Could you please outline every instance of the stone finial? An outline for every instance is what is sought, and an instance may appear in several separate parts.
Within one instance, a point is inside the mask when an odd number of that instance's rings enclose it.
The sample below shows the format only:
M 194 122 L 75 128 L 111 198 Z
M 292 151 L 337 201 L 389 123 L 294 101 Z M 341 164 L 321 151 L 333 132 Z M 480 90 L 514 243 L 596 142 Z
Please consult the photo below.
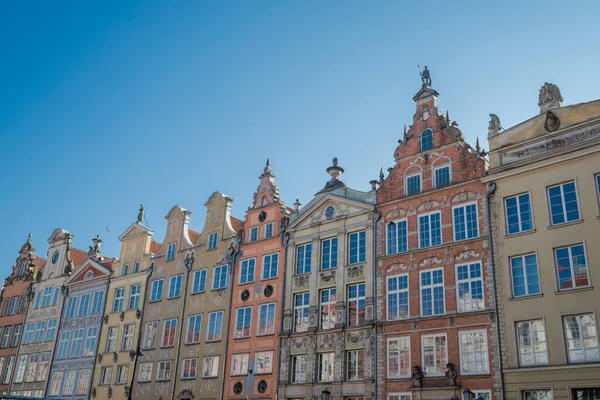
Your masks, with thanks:
M 137 218 L 137 222 L 141 224 L 142 222 L 143 224 L 144 212 L 144 207 L 141 203 L 140 205 L 139 212 Z
M 490 118 L 489 124 L 488 127 L 488 138 L 496 135 L 503 129 L 501 125 L 500 120 L 498 116 L 494 114 L 489 114 Z
M 334 164 L 326 169 L 327 173 L 333 178 L 331 179 L 337 179 L 344 173 L 344 169 L 343 168 L 338 166 L 338 161 L 337 157 L 334 157 L 332 163 Z
M 271 164 L 270 162 L 270 158 L 268 158 L 265 166 L 263 172 L 259 178 L 263 179 L 264 178 L 274 178 L 275 176 L 272 172 Z
M 373 191 L 377 189 L 377 187 L 378 181 L 376 180 L 372 180 L 368 183 L 371 185 L 371 190 L 373 190 Z
M 101 254 L 101 250 L 100 248 L 102 241 L 100 238 L 99 234 L 94 238 L 92 240 L 93 244 L 94 245 L 89 247 L 88 255 L 92 256 L 96 255 Z
M 300 210 L 301 204 L 299 201 L 298 197 L 294 203 L 293 203 L 295 211 L 298 212 Z
M 28 238 L 26 244 L 31 245 L 32 241 L 32 235 L 33 234 L 29 233 Z
M 379 177 L 379 181 L 382 182 L 383 182 L 384 178 L 384 174 L 383 169 L 381 166 Z
M 540 113 L 543 113 L 551 109 L 555 108 L 562 107 L 562 103 L 563 99 L 559 88 L 554 84 L 546 82 L 540 90 L 539 94 L 539 98 L 538 105 L 540 108 Z

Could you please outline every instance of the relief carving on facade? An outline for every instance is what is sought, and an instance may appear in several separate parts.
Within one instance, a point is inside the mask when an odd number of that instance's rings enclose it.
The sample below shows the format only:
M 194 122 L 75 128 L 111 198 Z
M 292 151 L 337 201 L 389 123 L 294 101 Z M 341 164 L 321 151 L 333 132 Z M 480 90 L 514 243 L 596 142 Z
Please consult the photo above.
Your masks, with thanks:
M 280 369 L 279 380 L 282 382 L 287 382 L 288 372 L 289 359 L 290 349 L 289 350 L 290 342 L 290 338 L 282 338 L 280 344 Z
M 427 199 L 426 198 L 426 202 L 422 203 L 418 208 L 418 212 L 422 212 L 427 211 L 438 208 L 440 207 L 440 203 L 436 201 Z
M 405 217 L 407 213 L 406 210 L 402 209 L 395 208 L 389 212 L 385 217 L 385 221 L 389 221 L 400 218 Z
M 478 258 L 482 255 L 480 253 L 473 250 L 466 250 L 460 253 L 455 257 L 455 261 L 459 261 L 465 259 L 474 257 Z
M 302 276 L 295 277 L 294 280 L 294 287 L 297 288 L 301 288 L 305 287 L 309 285 L 309 276 L 305 275 L 300 275 Z
M 333 270 L 331 271 L 321 272 L 320 275 L 320 283 L 324 284 L 325 283 L 332 283 L 332 284 L 336 282 L 336 272 L 337 271 Z
M 363 331 L 359 331 L 355 332 L 347 332 L 346 335 L 346 342 L 349 344 L 355 344 L 360 342 L 364 338 L 364 334 Z
M 306 337 L 307 357 L 306 356 L 307 362 L 307 384 L 313 381 L 315 375 L 316 355 L 317 357 L 316 348 L 316 335 L 311 335 Z
M 318 337 L 318 347 L 321 349 L 329 348 L 333 348 L 334 344 L 334 335 L 332 334 L 325 334 L 327 335 L 322 335 Z
M 334 342 L 335 349 L 334 356 L 334 381 L 342 381 L 342 364 L 344 357 L 344 336 L 343 332 L 339 332 L 335 333 Z
M 429 257 L 424 259 L 419 263 L 419 267 L 426 267 L 431 266 L 437 264 L 441 264 L 443 260 L 437 257 Z
M 362 265 L 357 265 L 359 266 L 354 266 L 347 268 L 347 278 L 350 279 L 355 279 L 364 278 L 364 266 Z

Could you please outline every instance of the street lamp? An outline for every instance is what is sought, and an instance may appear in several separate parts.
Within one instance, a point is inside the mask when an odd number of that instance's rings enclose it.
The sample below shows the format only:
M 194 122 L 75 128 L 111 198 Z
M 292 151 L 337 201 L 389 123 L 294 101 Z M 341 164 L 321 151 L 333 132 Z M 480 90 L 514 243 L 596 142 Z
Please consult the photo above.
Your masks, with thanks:
M 321 397 L 320 395 L 321 400 L 330 400 L 331 392 L 326 389 L 321 392 Z
M 469 388 L 464 388 L 466 389 L 462 390 L 462 400 L 475 400 L 475 393 L 468 389 Z
M 193 253 L 188 253 L 184 261 L 185 266 L 188 271 L 191 270 L 195 260 L 194 255 Z

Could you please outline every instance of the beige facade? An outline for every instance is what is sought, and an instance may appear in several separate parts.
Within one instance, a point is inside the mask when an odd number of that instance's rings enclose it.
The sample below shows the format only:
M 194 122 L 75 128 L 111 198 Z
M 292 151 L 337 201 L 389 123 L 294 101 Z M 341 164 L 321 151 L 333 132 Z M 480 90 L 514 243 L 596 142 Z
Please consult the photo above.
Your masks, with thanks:
M 292 215 L 287 230 L 288 234 L 284 303 L 284 322 L 281 337 L 278 398 L 313 399 L 320 396 L 323 391 L 328 390 L 334 400 L 345 397 L 362 398 L 372 398 L 374 391 L 374 351 L 373 216 L 376 192 L 361 192 L 349 188 L 338 179 L 343 171 L 334 158 L 334 165 L 326 170 L 333 177 L 307 206 Z
M 143 225 L 141 217 L 119 237 L 121 244 L 120 258 L 112 264 L 112 274 L 107 294 L 106 303 L 100 336 L 91 394 L 92 398 L 124 400 L 128 398 L 135 371 L 136 352 L 138 348 L 141 325 L 141 317 L 149 272 L 153 254 L 160 245 L 152 240 L 153 231 Z
M 540 92 L 541 114 L 502 132 L 493 119 L 490 125 L 490 171 L 484 182 L 489 184 L 492 222 L 493 246 L 499 310 L 504 388 L 504 399 L 600 399 L 600 356 L 597 315 L 600 310 L 600 291 L 595 288 L 600 278 L 600 209 L 599 205 L 600 173 L 600 100 L 562 108 L 560 93 L 554 85 L 546 84 Z

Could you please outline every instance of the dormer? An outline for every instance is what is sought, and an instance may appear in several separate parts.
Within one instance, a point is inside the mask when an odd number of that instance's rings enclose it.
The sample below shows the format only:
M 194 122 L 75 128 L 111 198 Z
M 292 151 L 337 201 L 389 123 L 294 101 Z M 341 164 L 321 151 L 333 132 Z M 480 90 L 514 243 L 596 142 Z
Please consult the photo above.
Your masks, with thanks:
M 236 235 L 238 229 L 240 229 L 241 221 L 231 216 L 232 199 L 228 196 L 219 192 L 214 192 L 205 204 L 206 210 L 206 217 L 204 227 L 195 244 L 205 246 L 205 250 L 210 251 L 218 249 L 224 245 L 228 247 Z
M 154 235 L 154 231 L 144 225 L 144 208 L 141 204 L 140 207 L 137 220 L 128 227 L 119 237 L 121 244 L 121 248 L 119 261 L 115 267 L 117 275 L 124 275 L 137 272 L 148 267 L 142 263 L 143 256 L 157 252 L 157 243 L 152 241 L 152 236 Z M 127 274 L 123 273 L 126 265 L 129 266 Z
M 177 205 L 174 205 L 165 217 L 167 221 L 167 228 L 163 242 L 158 251 L 156 256 L 162 256 L 164 262 L 169 262 L 175 260 L 176 255 L 179 250 L 189 247 L 193 244 L 190 239 L 188 234 L 191 211 Z

